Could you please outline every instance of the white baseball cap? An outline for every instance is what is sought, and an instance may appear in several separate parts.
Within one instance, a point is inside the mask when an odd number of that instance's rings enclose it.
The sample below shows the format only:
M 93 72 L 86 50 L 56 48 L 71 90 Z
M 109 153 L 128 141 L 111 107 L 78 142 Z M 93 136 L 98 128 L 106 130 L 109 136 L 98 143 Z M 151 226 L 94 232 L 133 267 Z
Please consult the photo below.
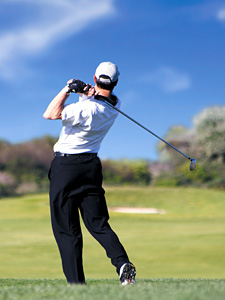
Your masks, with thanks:
M 120 74 L 117 66 L 114 64 L 110 62 L 103 62 L 101 63 L 100 63 L 95 72 L 95 77 L 96 75 L 97 80 L 101 81 L 103 83 L 108 83 L 115 82 L 117 81 Z

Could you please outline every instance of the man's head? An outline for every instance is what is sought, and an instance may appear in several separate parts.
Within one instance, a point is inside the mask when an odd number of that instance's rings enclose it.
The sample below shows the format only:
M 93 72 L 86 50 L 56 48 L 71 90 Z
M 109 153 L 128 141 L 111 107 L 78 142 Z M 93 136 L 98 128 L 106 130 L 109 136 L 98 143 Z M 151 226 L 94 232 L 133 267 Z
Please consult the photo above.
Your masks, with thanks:
M 107 90 L 112 91 L 113 89 L 116 85 L 118 81 L 118 78 L 120 74 L 117 66 L 114 64 L 110 62 L 103 62 L 101 63 L 100 63 L 95 72 L 95 74 L 94 78 L 95 82 L 99 88 Z

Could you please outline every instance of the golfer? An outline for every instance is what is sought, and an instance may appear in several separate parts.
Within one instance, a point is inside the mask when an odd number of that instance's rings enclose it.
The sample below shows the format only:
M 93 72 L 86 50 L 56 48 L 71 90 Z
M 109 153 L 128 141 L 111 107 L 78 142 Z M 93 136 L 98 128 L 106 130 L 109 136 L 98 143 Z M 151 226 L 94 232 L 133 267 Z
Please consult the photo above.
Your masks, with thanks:
M 114 122 L 117 116 L 118 112 L 100 99 L 105 99 L 118 109 L 120 106 L 120 101 L 112 92 L 118 81 L 119 74 L 118 67 L 114 64 L 110 62 L 103 62 L 97 68 L 94 77 L 95 86 L 88 85 L 78 80 L 69 80 L 66 85 L 50 103 L 42 117 L 52 120 L 62 119 L 62 130 L 58 141 L 54 146 L 55 157 L 53 159 L 49 173 L 50 185 L 50 199 L 51 219 L 53 231 L 61 255 L 63 270 L 68 283 L 73 284 L 85 284 L 85 279 L 83 265 L 82 253 L 83 243 L 79 217 L 79 210 L 84 223 L 90 233 L 104 248 L 108 257 L 111 259 L 111 263 L 115 266 L 122 285 L 135 283 L 135 277 L 136 273 L 134 265 L 130 262 L 126 252 L 115 233 L 111 228 L 108 222 L 109 216 L 105 198 L 105 192 L 102 186 L 102 168 L 98 153 L 102 141 Z M 76 103 L 64 105 L 71 92 L 77 92 L 80 100 Z

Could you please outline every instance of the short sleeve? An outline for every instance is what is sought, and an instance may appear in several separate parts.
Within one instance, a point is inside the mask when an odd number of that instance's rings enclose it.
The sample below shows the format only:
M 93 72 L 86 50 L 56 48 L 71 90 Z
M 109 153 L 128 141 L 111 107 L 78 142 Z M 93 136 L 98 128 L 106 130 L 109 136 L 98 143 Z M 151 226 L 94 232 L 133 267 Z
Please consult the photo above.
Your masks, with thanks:
M 63 125 L 69 126 L 73 126 L 77 124 L 79 124 L 80 121 L 81 111 L 80 107 L 79 102 L 77 103 L 69 104 L 64 106 L 64 108 L 62 112 L 62 119 Z

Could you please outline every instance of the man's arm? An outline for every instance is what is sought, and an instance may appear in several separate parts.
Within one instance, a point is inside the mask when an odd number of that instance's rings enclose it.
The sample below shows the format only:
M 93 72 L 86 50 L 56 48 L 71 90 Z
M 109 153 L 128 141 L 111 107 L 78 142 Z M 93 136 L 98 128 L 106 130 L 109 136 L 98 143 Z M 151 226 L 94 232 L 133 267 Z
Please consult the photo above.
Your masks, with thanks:
M 67 86 L 64 87 L 50 103 L 45 112 L 42 116 L 46 119 L 54 120 L 61 119 L 62 117 L 62 113 L 64 106 L 65 102 L 69 96 L 68 92 L 70 93 L 71 91 L 69 87 L 69 84 L 73 82 L 75 80 L 72 79 L 67 82 Z M 94 87 L 92 85 L 88 85 L 88 91 L 83 93 L 78 92 L 76 93 L 80 95 L 84 94 L 89 97 L 90 97 L 96 94 Z M 84 84 L 85 86 L 87 85 L 85 84 Z
M 61 119 L 61 115 L 64 107 L 65 102 L 69 96 L 67 93 L 68 89 L 68 86 L 65 86 L 56 96 L 50 103 L 45 112 L 42 116 L 46 119 L 54 120 Z

